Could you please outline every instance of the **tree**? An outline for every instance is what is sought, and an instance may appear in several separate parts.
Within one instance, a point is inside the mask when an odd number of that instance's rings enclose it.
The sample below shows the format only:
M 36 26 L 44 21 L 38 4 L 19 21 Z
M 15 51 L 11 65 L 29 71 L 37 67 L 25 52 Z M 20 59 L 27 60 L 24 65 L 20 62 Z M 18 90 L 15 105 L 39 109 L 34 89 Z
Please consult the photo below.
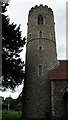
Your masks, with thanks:
M 21 36 L 20 25 L 17 27 L 17 25 L 13 23 L 11 24 L 10 25 L 10 20 L 8 16 L 5 15 L 6 9 L 7 11 L 6 7 L 10 4 L 6 3 L 3 2 L 2 5 L 2 73 L 3 79 L 2 84 L 4 88 L 4 89 L 9 88 L 13 90 L 14 90 L 14 89 L 16 86 L 21 84 L 23 80 L 24 76 L 24 70 L 23 72 L 24 62 L 23 63 L 20 57 L 20 52 L 22 51 L 25 44 L 26 39 L 25 38 L 24 36 L 23 40 Z

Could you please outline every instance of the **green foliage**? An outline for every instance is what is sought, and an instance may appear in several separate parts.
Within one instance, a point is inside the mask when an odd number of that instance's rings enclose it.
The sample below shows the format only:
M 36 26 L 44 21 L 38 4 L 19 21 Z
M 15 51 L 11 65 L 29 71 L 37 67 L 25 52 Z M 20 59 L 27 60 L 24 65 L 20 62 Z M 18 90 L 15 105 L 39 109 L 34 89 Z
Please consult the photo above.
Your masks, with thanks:
M 14 90 L 14 89 L 16 86 L 21 84 L 24 78 L 24 73 L 23 69 L 24 65 L 24 61 L 23 63 L 20 57 L 20 52 L 22 51 L 25 44 L 25 41 L 26 39 L 21 37 L 20 24 L 17 28 L 17 25 L 13 23 L 11 24 L 10 25 L 10 21 L 9 17 L 4 14 L 5 10 L 6 12 L 6 8 L 8 5 L 8 3 L 4 4 L 6 3 L 2 3 L 2 64 L 3 62 L 2 67 L 2 71 L 3 79 L 2 84 L 4 88 L 4 89 L 9 88 L 13 90 Z
M 17 112 L 13 111 L 15 112 L 3 112 L 2 116 L 2 120 L 21 120 L 22 114 L 21 112 Z

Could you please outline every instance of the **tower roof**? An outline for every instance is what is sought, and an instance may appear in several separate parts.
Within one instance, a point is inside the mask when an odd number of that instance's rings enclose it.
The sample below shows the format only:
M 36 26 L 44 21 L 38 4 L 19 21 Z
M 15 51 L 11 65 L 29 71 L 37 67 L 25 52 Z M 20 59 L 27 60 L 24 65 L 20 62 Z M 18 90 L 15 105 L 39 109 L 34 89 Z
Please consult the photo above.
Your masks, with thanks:
M 68 60 L 59 60 L 60 64 L 56 69 L 52 70 L 48 73 L 51 73 L 49 74 L 50 76 L 50 80 L 59 80 L 57 79 L 61 80 L 68 79 L 68 66 L 67 68 L 68 64 Z

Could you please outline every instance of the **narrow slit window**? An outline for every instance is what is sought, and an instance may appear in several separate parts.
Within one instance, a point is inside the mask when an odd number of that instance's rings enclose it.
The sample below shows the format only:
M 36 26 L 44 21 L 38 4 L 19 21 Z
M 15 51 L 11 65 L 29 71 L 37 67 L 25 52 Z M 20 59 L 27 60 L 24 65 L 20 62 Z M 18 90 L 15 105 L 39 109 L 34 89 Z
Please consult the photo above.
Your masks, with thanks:
M 40 30 L 39 35 L 40 39 L 42 36 L 42 32 Z
M 39 65 L 39 75 L 42 75 L 42 65 Z
M 40 15 L 38 17 L 38 24 L 43 24 L 43 17 L 44 16 Z
M 29 36 L 31 40 L 31 38 L 32 36 L 30 32 Z
M 42 51 L 42 46 L 40 46 L 39 49 L 39 54 L 41 57 Z

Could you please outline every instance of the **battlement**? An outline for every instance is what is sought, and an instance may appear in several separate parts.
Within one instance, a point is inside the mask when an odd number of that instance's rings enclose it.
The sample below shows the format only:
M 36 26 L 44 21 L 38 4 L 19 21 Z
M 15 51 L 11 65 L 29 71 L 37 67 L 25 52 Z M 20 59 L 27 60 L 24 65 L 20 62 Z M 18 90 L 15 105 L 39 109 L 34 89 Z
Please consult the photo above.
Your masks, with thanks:
M 51 8 L 46 5 L 44 7 L 41 3 L 39 6 L 37 5 L 34 6 L 36 7 L 32 7 L 29 12 L 29 15 L 32 14 L 30 13 L 39 9 L 45 9 L 46 12 L 47 10 L 51 12 L 53 15 L 53 12 Z

